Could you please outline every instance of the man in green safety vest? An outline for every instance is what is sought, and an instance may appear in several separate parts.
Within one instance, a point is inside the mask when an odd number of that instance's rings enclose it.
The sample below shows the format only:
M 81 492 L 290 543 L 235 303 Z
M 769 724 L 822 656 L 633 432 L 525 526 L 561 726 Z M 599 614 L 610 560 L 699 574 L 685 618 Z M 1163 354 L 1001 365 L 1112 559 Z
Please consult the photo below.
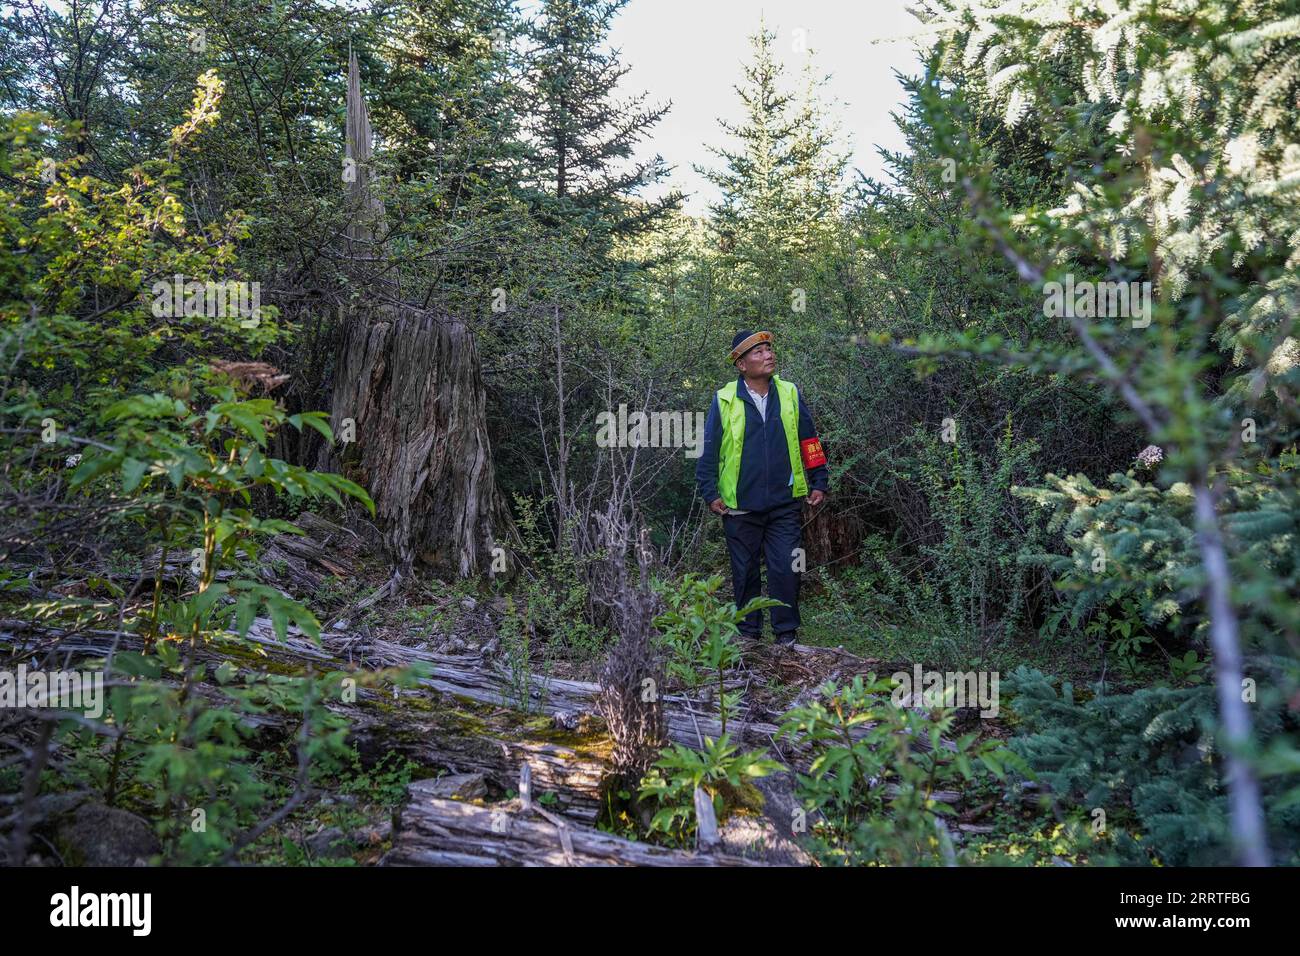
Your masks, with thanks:
M 741 607 L 760 594 L 760 567 L 766 566 L 768 596 L 785 604 L 771 609 L 772 630 L 777 644 L 794 644 L 800 622 L 798 599 L 804 556 L 801 546 L 802 510 L 804 499 L 815 509 L 824 501 L 828 488 L 827 462 L 811 415 L 796 386 L 777 377 L 772 334 L 742 330 L 735 335 L 729 357 L 739 372 L 738 378 L 717 391 L 706 419 L 703 449 L 697 462 L 696 477 L 700 495 L 714 513 L 722 516 L 731 565 L 736 605 Z M 756 611 L 744 618 L 739 628 L 746 637 L 759 638 L 762 631 L 762 612 Z

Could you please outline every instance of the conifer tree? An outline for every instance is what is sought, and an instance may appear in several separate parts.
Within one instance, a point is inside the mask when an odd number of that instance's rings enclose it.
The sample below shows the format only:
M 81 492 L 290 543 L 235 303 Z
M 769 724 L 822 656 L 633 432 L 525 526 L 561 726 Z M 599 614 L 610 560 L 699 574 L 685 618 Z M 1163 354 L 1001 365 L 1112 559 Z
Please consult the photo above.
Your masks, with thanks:
M 660 156 L 633 161 L 634 146 L 668 113 L 669 105 L 647 105 L 644 92 L 619 100 L 615 87 L 630 69 L 607 44 L 613 20 L 628 0 L 544 0 L 526 36 L 532 47 L 527 54 L 525 81 L 529 109 L 526 124 L 534 144 L 531 162 L 534 185 L 543 198 L 540 204 L 555 221 L 577 221 L 597 235 L 638 235 L 681 202 L 676 190 L 656 199 L 634 201 L 641 190 L 666 178 L 668 171 Z
M 409 172 L 438 176 L 456 200 L 461 192 L 500 187 L 513 182 L 523 156 L 516 48 L 524 26 L 509 0 L 383 0 L 373 12 L 379 42 L 378 56 L 387 62 L 375 116 L 386 123 L 388 140 L 406 154 L 391 157 Z
M 816 95 L 824 80 L 815 79 L 810 60 L 804 71 L 802 96 L 798 97 L 783 85 L 785 68 L 774 56 L 775 33 L 762 24 L 751 39 L 752 60 L 743 67 L 743 82 L 735 87 L 744 111 L 740 122 L 719 120 L 720 127 L 738 142 L 732 147 L 711 147 L 711 152 L 724 162 L 722 168 L 698 170 L 721 191 L 722 199 L 710 209 L 723 248 L 734 250 L 739 257 L 760 257 L 763 253 L 793 255 L 808 252 L 818 233 L 838 213 L 844 194 L 841 182 L 847 159 L 836 150 L 834 132 L 825 122 Z
M 1276 753 L 1296 753 L 1279 740 L 1274 758 L 1260 757 L 1251 710 L 1253 681 L 1268 685 L 1270 707 L 1295 691 L 1296 668 L 1269 657 L 1297 627 L 1294 448 L 1300 429 L 1293 397 L 1300 371 L 1295 332 L 1297 256 L 1294 238 L 1300 228 L 1300 129 L 1286 102 L 1300 80 L 1300 19 L 1286 0 L 1152 4 L 1126 0 L 1019 2 L 1013 19 L 1002 15 L 1010 5 L 937 0 L 925 6 L 930 26 L 944 36 L 927 88 L 928 116 L 941 152 L 962 166 L 961 188 L 983 233 L 1032 287 L 1046 294 L 1061 279 L 1153 287 L 1156 300 L 1141 314 L 1098 314 L 1083 297 L 1058 316 L 1077 344 L 1057 367 L 1084 371 L 1114 390 L 1154 447 L 1137 475 L 1114 476 L 1115 496 L 1091 494 L 1087 478 L 1047 478 L 1052 488 L 1029 492 L 1069 528 L 1069 548 L 1093 556 L 1092 570 L 1128 587 L 1153 621 L 1169 613 L 1169 602 L 1196 621 L 1196 634 L 1214 664 L 1221 750 L 1233 839 L 1240 861 L 1260 866 L 1270 859 L 1260 777 L 1282 772 Z M 995 112 L 1006 129 L 1032 125 L 1051 141 L 1069 189 L 1054 209 L 1008 210 L 989 191 L 989 156 L 956 119 Z M 1143 571 L 1153 546 L 1172 548 L 1167 586 Z
M 842 182 L 847 158 L 838 150 L 835 128 L 826 121 L 818 95 L 825 80 L 814 73 L 811 52 L 804 66 L 800 91 L 796 94 L 785 81 L 785 69 L 773 52 L 776 34 L 763 23 L 750 39 L 752 55 L 736 88 L 743 112 L 739 121 L 718 120 L 721 128 L 733 138 L 733 145 L 710 147 L 723 164 L 715 169 L 697 168 L 721 193 L 721 199 L 711 207 L 711 226 L 737 301 L 732 310 L 770 327 L 779 316 L 802 318 L 806 313 L 806 294 L 823 262 L 823 254 L 839 229 L 845 192 Z M 792 307 L 791 295 L 802 296 Z

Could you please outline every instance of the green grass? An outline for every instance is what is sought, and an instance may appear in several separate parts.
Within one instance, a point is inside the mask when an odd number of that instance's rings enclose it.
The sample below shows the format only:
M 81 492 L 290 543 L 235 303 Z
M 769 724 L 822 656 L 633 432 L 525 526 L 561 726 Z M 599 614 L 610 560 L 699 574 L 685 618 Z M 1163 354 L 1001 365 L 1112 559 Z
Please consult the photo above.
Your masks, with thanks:
M 862 591 L 852 596 L 829 590 L 807 596 L 801 603 L 800 643 L 828 647 L 842 646 L 847 652 L 888 663 L 920 663 L 936 669 L 993 669 L 1007 672 L 1023 664 L 1072 679 L 1091 678 L 1097 673 L 1099 664 L 1092 641 L 1080 635 L 1058 635 L 1046 640 L 1031 632 L 1008 637 L 994 636 L 982 645 L 961 640 L 940 608 L 928 616 L 918 616 L 900 608 L 883 607 Z

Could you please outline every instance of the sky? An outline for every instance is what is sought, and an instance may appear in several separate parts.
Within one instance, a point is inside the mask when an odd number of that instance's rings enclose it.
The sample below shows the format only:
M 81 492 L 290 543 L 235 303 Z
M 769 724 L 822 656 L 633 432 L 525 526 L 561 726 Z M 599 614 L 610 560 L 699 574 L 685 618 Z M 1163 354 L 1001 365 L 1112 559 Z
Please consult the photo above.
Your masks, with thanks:
M 879 179 L 884 175 L 875 145 L 901 151 L 905 145 L 889 114 L 900 110 L 904 97 L 893 71 L 914 75 L 920 72 L 916 43 L 906 39 L 922 27 L 905 9 L 905 0 L 631 0 L 616 20 L 609 40 L 631 69 L 619 85 L 622 95 L 647 90 L 650 103 L 672 101 L 672 110 L 639 146 L 638 159 L 660 154 L 674 170 L 667 186 L 646 192 L 649 199 L 672 187 L 688 193 L 686 209 L 700 215 L 718 198 L 715 188 L 693 170 L 693 164 L 718 165 L 705 146 L 729 143 L 717 119 L 739 120 L 741 105 L 735 89 L 749 52 L 749 36 L 757 30 L 761 15 L 777 36 L 775 51 L 786 67 L 785 77 L 797 91 L 805 52 L 811 50 L 818 73 L 832 75 L 822 92 L 851 157 L 849 165 Z

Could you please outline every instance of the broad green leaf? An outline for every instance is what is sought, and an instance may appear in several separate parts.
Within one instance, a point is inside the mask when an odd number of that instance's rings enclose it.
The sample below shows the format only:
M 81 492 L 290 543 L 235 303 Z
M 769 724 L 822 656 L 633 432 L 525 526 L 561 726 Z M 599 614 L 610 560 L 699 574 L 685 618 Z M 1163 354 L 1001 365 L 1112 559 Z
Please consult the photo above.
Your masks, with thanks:
M 134 458 L 125 458 L 122 464 L 123 484 L 123 491 L 128 494 L 136 490 L 139 486 L 148 467 L 148 463 Z

